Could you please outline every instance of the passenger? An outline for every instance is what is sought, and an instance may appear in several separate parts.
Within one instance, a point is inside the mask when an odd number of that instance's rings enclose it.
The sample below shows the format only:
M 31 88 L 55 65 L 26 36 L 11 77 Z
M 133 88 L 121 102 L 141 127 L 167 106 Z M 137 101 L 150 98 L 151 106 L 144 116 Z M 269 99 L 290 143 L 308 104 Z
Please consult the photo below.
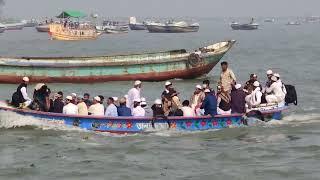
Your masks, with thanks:
M 162 93 L 161 97 L 163 98 L 161 99 L 168 98 L 170 95 L 170 91 L 174 89 L 172 83 L 169 81 L 168 80 L 165 84 L 165 89 Z
M 255 81 L 253 85 L 254 85 L 254 89 L 251 94 L 247 95 L 245 99 L 249 109 L 254 108 L 260 105 L 261 104 L 262 92 L 261 94 L 260 83 L 257 81 Z
M 282 85 L 278 82 L 278 78 L 276 76 L 272 76 L 271 79 L 272 84 L 271 85 L 269 88 L 266 88 L 266 94 L 267 92 L 266 99 L 267 103 L 284 103 L 285 97 L 285 95 L 282 89 Z
M 112 97 L 114 101 L 114 104 L 117 108 L 119 105 L 119 101 L 118 97 Z
M 70 115 L 77 115 L 78 113 L 78 107 L 74 104 L 72 103 L 72 99 L 73 100 L 71 96 L 67 96 L 65 101 L 66 103 L 66 104 L 63 108 L 63 114 Z
M 104 107 L 101 103 L 101 100 L 99 96 L 95 96 L 97 97 L 94 97 L 93 102 L 93 104 L 89 107 L 88 112 L 89 115 L 100 116 L 104 116 Z
M 117 107 L 116 107 L 114 103 L 114 99 L 111 97 L 110 96 L 107 100 L 107 103 L 108 105 L 105 112 L 105 116 L 108 117 L 117 117 L 118 115 Z
M 72 101 L 73 104 L 77 105 L 77 94 L 75 93 L 71 93 Z
M 246 105 L 245 97 L 246 99 L 246 94 L 241 88 L 241 84 L 236 84 L 234 89 L 231 92 L 231 109 L 232 113 L 244 113 L 246 112 L 246 108 L 245 103 Z
M 50 112 L 57 113 L 63 113 L 64 102 L 63 101 L 63 92 L 59 91 L 55 96 L 56 96 L 54 101 L 53 102 L 52 111 Z
M 172 93 L 174 90 L 174 89 L 171 82 L 167 81 L 165 84 L 165 90 L 163 91 L 161 96 L 163 104 L 163 108 L 165 116 L 168 116 L 170 112 L 172 105 L 172 96 L 171 98 Z
M 98 96 L 100 99 L 99 103 L 103 105 L 104 103 L 104 96 L 102 95 L 98 95 Z
M 274 76 L 277 77 L 277 82 L 278 84 L 281 88 L 285 96 L 286 96 L 287 92 L 285 86 L 280 78 L 280 74 L 276 73 L 275 72 Z
M 186 117 L 193 117 L 195 116 L 195 112 L 190 106 L 190 102 L 188 100 L 184 100 L 186 101 L 183 101 L 182 106 L 184 106 L 180 108 L 183 112 L 183 116 Z
M 49 97 L 51 92 L 47 87 L 48 86 L 42 83 L 38 83 L 35 87 L 34 92 L 33 99 L 34 97 L 34 103 L 38 104 L 40 111 L 48 112 L 50 108 L 50 101 Z
M 205 115 L 209 115 L 213 116 L 217 114 L 217 99 L 215 95 L 208 89 L 207 89 L 203 92 L 205 92 L 205 98 L 201 106 L 201 109 L 204 109 L 204 113 Z
M 140 99 L 141 97 L 141 92 L 142 82 L 138 80 L 134 82 L 134 87 L 128 91 L 127 106 L 128 107 L 132 109 L 133 109 L 134 105 L 134 100 L 136 99 Z
M 205 97 L 205 95 L 202 89 L 201 85 L 197 85 L 195 91 L 192 96 L 191 99 L 191 107 L 193 110 L 193 112 L 198 112 L 203 101 Z
M 171 115 L 180 116 L 184 115 L 183 114 L 181 110 L 179 113 L 179 109 L 183 106 L 182 105 L 178 96 L 178 94 L 175 90 L 171 92 L 171 107 L 170 109 Z
M 134 104 L 132 112 L 132 116 L 137 117 L 144 117 L 145 115 L 145 111 L 140 105 L 141 101 L 140 99 L 136 99 L 132 102 L 134 102 Z
M 27 90 L 27 86 L 29 82 L 29 78 L 27 77 L 23 77 L 23 81 L 18 87 L 15 93 L 14 92 L 12 96 L 12 100 L 11 104 L 16 107 L 23 108 L 27 107 L 31 104 L 32 100 L 28 97 Z
M 245 84 L 243 90 L 248 93 L 250 94 L 253 90 L 254 88 L 253 84 L 256 80 L 257 82 L 257 75 L 255 74 L 250 74 L 250 78 Z
M 84 96 L 83 96 L 85 104 L 88 106 L 86 107 L 90 107 L 92 105 L 92 101 L 90 99 L 90 94 L 88 93 L 84 93 Z
M 80 115 L 87 116 L 88 114 L 88 108 L 85 102 L 84 101 L 84 97 L 79 97 L 81 96 L 77 97 L 77 99 L 78 105 L 77 103 L 78 110 L 78 114 Z
M 126 100 L 125 98 L 121 98 L 119 102 L 120 104 L 118 108 L 117 109 L 118 116 L 132 116 L 131 109 L 126 106 Z
M 147 103 L 145 98 L 143 96 L 141 99 L 141 106 L 142 108 L 146 108 L 147 107 Z
M 230 93 L 233 85 L 235 85 L 236 81 L 236 79 L 235 75 L 231 69 L 229 68 L 228 67 L 228 63 L 224 61 L 225 62 L 221 62 L 221 66 L 222 70 L 220 77 L 220 81 L 219 84 L 223 87 L 224 91 L 228 92 L 229 93 Z
M 153 104 L 151 108 L 153 112 L 153 117 L 155 117 L 166 118 L 164 114 L 165 114 L 163 108 L 161 99 L 156 99 L 154 102 L 154 106 Z
M 209 89 L 213 94 L 215 94 L 214 90 L 210 87 L 210 81 L 209 80 L 205 80 L 204 79 L 203 84 L 202 88 L 203 86 L 203 92 L 205 89 Z
M 224 91 L 223 87 L 219 86 L 218 85 L 217 92 L 217 114 L 226 115 L 231 114 L 231 97 L 229 93 L 225 91 Z

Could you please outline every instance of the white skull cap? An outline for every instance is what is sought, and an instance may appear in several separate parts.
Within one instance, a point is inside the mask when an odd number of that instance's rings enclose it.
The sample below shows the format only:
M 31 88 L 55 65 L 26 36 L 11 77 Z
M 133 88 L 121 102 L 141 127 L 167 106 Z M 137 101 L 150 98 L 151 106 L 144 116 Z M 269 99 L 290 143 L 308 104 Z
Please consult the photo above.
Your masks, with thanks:
M 268 70 L 266 73 L 268 74 L 266 75 L 272 75 L 273 73 L 273 71 L 272 70 Z
M 28 82 L 29 82 L 29 78 L 27 77 L 23 77 L 23 81 Z
M 260 85 L 261 84 L 257 81 L 256 81 L 252 84 L 256 87 L 259 87 Z
M 139 80 L 138 80 L 134 82 L 135 87 L 136 85 L 140 85 L 142 82 Z
M 169 81 L 168 80 L 165 84 L 165 86 L 166 86 L 173 84 Z

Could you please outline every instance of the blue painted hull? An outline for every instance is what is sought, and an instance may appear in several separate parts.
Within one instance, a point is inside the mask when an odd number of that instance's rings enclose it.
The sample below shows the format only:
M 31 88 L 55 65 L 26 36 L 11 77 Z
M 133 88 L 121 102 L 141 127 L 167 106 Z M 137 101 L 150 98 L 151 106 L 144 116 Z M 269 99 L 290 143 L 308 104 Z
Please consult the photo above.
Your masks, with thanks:
M 115 118 L 105 117 L 81 116 L 73 116 L 61 114 L 40 112 L 28 110 L 24 110 L 5 107 L 0 107 L 0 110 L 7 111 L 11 111 L 26 116 L 30 116 L 50 123 L 63 124 L 70 126 L 75 126 L 83 129 L 95 131 L 117 133 L 141 133 L 145 132 L 149 130 L 164 130 L 169 129 L 179 131 L 200 131 L 212 129 L 219 129 L 231 127 L 241 127 L 246 125 L 245 121 L 242 114 L 224 115 L 218 115 L 214 117 L 171 117 L 167 119 L 154 119 L 151 117 L 144 117 L 140 118 L 134 117 L 119 117 Z M 261 112 L 266 117 L 280 120 L 282 116 L 281 112 L 287 108 L 280 108 L 269 111 Z

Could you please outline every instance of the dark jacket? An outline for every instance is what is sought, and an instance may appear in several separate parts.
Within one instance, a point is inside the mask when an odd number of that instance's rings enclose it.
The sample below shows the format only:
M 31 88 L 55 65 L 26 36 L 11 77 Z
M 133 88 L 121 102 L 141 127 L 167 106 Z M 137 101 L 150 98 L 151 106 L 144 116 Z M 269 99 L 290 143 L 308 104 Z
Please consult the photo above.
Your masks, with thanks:
M 23 83 L 19 85 L 15 93 L 13 93 L 12 98 L 12 102 L 11 102 L 13 106 L 18 107 L 19 107 L 19 104 L 24 102 L 26 101 L 23 96 L 21 92 L 21 88 L 23 87 L 27 88 L 27 85 L 24 83 Z
M 131 109 L 127 107 L 125 106 L 127 105 L 119 105 L 121 106 L 117 107 L 118 116 L 132 116 Z
M 245 100 L 246 94 L 242 89 L 237 89 L 236 91 L 236 89 L 231 92 L 231 107 L 232 113 L 245 113 L 246 111 L 245 104 L 246 104 Z
M 64 104 L 62 100 L 61 99 L 57 99 L 53 101 L 53 103 L 52 112 L 57 113 L 62 113 L 63 111 Z
M 213 116 L 217 114 L 217 100 L 216 96 L 210 93 L 211 94 L 206 95 L 206 96 L 201 106 L 201 109 L 204 109 L 205 112 L 204 113 L 205 115 L 209 115 L 209 113 L 212 117 Z

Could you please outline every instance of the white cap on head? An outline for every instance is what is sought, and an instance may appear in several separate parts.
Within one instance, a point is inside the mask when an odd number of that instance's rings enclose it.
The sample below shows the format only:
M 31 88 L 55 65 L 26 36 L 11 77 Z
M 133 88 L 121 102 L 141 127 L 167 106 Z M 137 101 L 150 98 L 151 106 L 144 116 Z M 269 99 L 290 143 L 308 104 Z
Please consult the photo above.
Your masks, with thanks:
M 94 99 L 95 100 L 100 102 L 101 100 L 102 99 L 98 96 L 95 96 Z
M 201 90 L 202 88 L 202 86 L 200 85 L 196 85 L 196 88 Z
M 144 100 L 143 102 L 142 100 L 141 105 L 147 105 L 147 104 Z
M 135 100 L 134 98 L 134 102 L 141 102 L 141 99 L 140 98 L 136 98 Z
M 118 101 L 118 97 L 112 97 L 114 101 Z
M 36 85 L 34 89 L 37 90 L 42 89 L 40 88 L 46 84 L 43 83 L 40 83 L 36 84 Z
M 140 85 L 142 82 L 140 80 L 136 80 L 134 83 L 135 87 L 137 85 Z
M 168 86 L 173 84 L 169 81 L 167 81 L 166 83 L 165 81 L 165 86 Z
M 271 79 L 273 81 L 277 81 L 278 80 L 276 76 L 272 76 Z
M 274 73 L 273 75 L 278 78 L 280 78 L 280 74 L 278 73 Z
M 29 82 L 29 78 L 27 77 L 23 77 L 22 81 L 23 80 L 25 82 Z
M 261 84 L 257 81 L 256 81 L 252 84 L 256 87 L 259 87 L 260 85 Z
M 72 97 L 71 96 L 67 96 L 66 99 L 68 100 L 72 100 Z
M 77 94 L 75 93 L 71 93 L 71 96 L 76 97 L 77 97 Z
M 124 95 L 124 98 L 128 99 L 128 95 L 126 95 L 128 94 Z
M 159 105 L 163 104 L 162 103 L 161 99 L 156 99 L 154 102 L 154 104 Z
M 273 73 L 273 71 L 272 70 L 268 70 L 266 73 L 268 74 L 266 75 L 272 75 Z
M 210 93 L 211 92 L 210 89 L 205 89 L 204 92 L 206 93 Z
M 257 75 L 255 74 L 253 74 L 253 77 L 257 77 Z
M 142 97 L 141 100 L 141 102 L 146 102 L 146 98 Z
M 235 87 L 235 89 L 240 89 L 241 88 L 241 84 L 236 84 Z

